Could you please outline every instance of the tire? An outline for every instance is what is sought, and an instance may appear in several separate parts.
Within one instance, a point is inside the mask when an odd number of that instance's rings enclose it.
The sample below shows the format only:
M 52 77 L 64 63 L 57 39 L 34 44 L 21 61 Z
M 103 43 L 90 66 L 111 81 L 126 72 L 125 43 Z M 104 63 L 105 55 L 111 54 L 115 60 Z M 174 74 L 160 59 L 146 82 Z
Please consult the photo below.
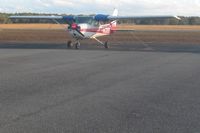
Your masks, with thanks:
M 77 42 L 75 45 L 76 50 L 77 49 L 80 49 L 80 42 Z
M 107 40 L 104 45 L 105 49 L 108 49 L 109 48 Z
M 67 48 L 72 48 L 72 41 L 68 41 L 67 44 Z

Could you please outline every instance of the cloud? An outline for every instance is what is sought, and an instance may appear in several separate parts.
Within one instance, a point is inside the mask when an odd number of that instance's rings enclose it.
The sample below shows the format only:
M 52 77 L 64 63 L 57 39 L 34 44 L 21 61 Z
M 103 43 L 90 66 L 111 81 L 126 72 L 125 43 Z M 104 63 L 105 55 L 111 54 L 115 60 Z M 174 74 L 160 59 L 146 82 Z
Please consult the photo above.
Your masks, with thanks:
M 74 6 L 75 3 L 69 1 L 63 0 L 57 0 L 52 2 L 57 6 L 67 6 L 65 7 L 71 6 L 69 7 Z
M 51 4 L 47 2 L 49 1 L 43 0 L 36 0 L 36 3 L 39 5 L 46 7 L 50 7 L 51 5 Z
M 8 0 L 5 2 L 5 0 L 0 0 L 0 3 L 4 3 L 0 5 L 1 12 L 25 12 L 29 11 L 36 12 L 56 13 L 77 14 L 86 14 L 103 13 L 107 14 L 111 13 L 114 8 L 119 8 L 119 10 L 121 15 L 187 15 L 187 16 L 191 15 L 195 15 L 200 16 L 200 0 L 194 0 L 190 1 L 186 0 L 152 0 L 154 1 L 146 0 L 33 0 Z

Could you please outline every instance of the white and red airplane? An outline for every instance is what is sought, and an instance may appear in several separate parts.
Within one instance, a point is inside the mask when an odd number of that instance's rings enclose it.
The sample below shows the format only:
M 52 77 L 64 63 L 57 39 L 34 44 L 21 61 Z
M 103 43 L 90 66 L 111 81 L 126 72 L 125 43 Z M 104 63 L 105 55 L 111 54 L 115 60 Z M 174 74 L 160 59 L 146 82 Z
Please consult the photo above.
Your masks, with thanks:
M 108 48 L 108 42 L 103 42 L 96 38 L 103 36 L 109 35 L 117 31 L 117 20 L 122 19 L 126 19 L 133 18 L 131 19 L 142 18 L 173 18 L 180 19 L 179 17 L 175 16 L 118 16 L 118 11 L 119 10 L 115 9 L 112 15 L 96 14 L 98 15 L 90 16 L 10 16 L 11 19 L 51 19 L 55 21 L 55 22 L 59 24 L 60 23 L 56 20 L 62 19 L 67 22 L 67 23 L 69 26 L 67 29 L 67 31 L 71 34 L 74 39 L 73 43 L 70 39 L 67 44 L 68 48 L 75 46 L 76 50 L 80 48 L 80 40 L 87 39 L 93 39 L 95 40 L 106 48 Z

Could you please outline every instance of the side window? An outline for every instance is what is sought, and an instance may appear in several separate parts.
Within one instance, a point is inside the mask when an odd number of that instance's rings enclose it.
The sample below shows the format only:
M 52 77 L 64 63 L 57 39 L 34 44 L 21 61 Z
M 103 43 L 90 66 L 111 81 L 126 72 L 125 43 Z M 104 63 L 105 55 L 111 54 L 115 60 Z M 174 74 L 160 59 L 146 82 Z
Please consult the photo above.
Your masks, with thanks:
M 99 21 L 95 21 L 94 19 L 94 26 L 99 26 L 100 25 Z

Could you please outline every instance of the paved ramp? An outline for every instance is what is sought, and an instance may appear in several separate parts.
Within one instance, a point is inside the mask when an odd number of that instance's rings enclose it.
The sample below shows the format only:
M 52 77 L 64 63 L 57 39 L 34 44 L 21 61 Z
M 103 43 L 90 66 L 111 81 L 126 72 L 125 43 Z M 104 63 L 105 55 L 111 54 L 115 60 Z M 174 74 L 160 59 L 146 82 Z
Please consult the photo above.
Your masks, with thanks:
M 0 132 L 5 133 L 103 133 L 146 133 L 148 132 L 161 133 L 167 132 L 172 133 L 196 133 L 200 132 L 200 116 L 199 112 L 200 108 L 200 92 L 199 88 L 200 84 L 200 56 L 198 52 L 173 52 L 153 51 L 149 52 L 145 51 L 124 51 L 112 50 L 108 51 L 102 50 L 79 50 L 53 49 L 15 49 L 0 49 Z

